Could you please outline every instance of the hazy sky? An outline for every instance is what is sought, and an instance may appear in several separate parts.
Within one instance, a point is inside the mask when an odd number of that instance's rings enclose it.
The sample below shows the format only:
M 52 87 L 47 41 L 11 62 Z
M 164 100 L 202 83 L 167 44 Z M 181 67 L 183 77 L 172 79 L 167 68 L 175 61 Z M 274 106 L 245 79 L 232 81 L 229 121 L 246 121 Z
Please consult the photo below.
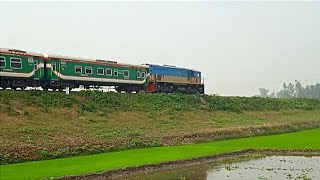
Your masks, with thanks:
M 283 82 L 291 82 L 298 78 L 304 84 L 320 82 L 320 2 L 293 2 L 289 3 L 265 2 L 28 2 L 0 2 L 0 47 L 7 48 L 13 48 L 71 56 L 108 59 L 126 63 L 140 64 L 147 63 L 168 64 L 202 70 L 206 85 L 206 93 L 216 93 L 222 95 L 250 96 L 258 93 L 258 88 L 263 87 L 277 90 L 282 87 Z

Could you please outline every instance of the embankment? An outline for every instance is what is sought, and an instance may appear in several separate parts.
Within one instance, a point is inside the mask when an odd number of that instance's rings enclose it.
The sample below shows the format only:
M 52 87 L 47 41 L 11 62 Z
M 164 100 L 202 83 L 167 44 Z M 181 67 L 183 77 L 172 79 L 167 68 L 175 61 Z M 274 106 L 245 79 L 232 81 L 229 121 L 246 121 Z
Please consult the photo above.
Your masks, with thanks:
M 1 164 L 44 159 L 49 159 L 114 151 L 129 149 L 194 143 L 261 135 L 276 134 L 320 127 L 320 100 L 302 99 L 276 99 L 233 97 L 225 97 L 201 95 L 161 94 L 129 94 L 105 93 L 94 91 L 79 92 L 68 95 L 56 92 L 30 91 L 0 91 L 0 111 L 1 115 L 0 122 L 0 152 Z

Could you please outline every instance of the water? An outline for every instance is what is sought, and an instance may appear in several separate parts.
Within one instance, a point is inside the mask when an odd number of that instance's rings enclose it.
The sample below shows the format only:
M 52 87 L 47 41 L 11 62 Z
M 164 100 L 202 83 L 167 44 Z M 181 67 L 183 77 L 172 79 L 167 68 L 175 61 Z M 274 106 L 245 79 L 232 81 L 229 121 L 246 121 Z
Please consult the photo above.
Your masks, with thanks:
M 287 156 L 270 156 L 266 157 L 262 157 L 243 161 L 233 162 L 229 162 L 217 164 L 217 162 L 210 163 L 206 163 L 195 165 L 175 168 L 167 170 L 160 170 L 147 173 L 134 174 L 119 178 L 120 179 L 146 179 L 150 180 L 175 179 L 189 179 L 196 180 L 194 179 L 209 180 L 222 180 L 226 179 L 239 180 L 273 179 L 277 180 L 300 179 L 298 180 L 320 179 L 320 157 Z

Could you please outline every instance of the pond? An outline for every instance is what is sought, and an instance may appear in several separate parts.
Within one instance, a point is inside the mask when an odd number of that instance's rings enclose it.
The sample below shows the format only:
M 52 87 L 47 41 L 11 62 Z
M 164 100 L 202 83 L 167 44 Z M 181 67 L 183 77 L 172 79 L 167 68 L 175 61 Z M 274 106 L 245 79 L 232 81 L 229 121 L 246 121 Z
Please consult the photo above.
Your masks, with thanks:
M 188 166 L 178 167 L 170 169 L 134 174 L 116 178 L 117 179 L 126 179 L 130 180 L 137 179 L 157 180 L 166 179 L 195 179 L 218 180 L 227 179 L 238 180 L 243 179 L 247 180 L 252 179 L 277 179 L 275 180 L 298 179 L 304 180 L 313 179 L 320 179 L 320 157 L 318 156 L 313 157 L 295 156 L 269 156 L 265 157 L 257 157 L 253 159 L 221 163 L 213 162 L 194 165 Z

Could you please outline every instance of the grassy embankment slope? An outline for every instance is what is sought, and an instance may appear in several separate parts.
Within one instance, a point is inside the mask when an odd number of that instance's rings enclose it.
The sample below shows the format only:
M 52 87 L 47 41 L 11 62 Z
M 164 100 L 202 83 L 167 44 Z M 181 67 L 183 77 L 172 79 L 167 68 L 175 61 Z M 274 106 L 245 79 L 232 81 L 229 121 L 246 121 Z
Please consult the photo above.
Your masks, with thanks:
M 304 129 L 319 127 L 320 119 L 320 100 L 300 99 L 275 99 L 228 97 L 221 97 L 194 95 L 168 94 L 125 94 L 94 92 L 83 92 L 66 95 L 62 93 L 35 91 L 0 91 L 0 159 L 2 164 L 33 160 L 47 159 L 105 152 L 128 149 L 202 142 L 259 135 L 282 133 Z
M 263 148 L 268 149 L 316 149 L 320 150 L 320 129 L 315 129 L 298 132 L 276 135 L 263 136 L 228 140 L 190 145 L 160 147 L 113 152 L 101 154 L 85 156 L 74 157 L 62 159 L 39 161 L 5 165 L 1 166 L 1 179 L 17 179 L 21 180 L 26 179 L 38 179 L 54 177 L 60 177 L 68 175 L 74 175 L 87 173 L 100 172 L 108 170 L 139 165 L 184 159 L 192 158 L 215 154 L 231 152 L 237 150 L 241 150 L 249 148 L 259 149 Z

